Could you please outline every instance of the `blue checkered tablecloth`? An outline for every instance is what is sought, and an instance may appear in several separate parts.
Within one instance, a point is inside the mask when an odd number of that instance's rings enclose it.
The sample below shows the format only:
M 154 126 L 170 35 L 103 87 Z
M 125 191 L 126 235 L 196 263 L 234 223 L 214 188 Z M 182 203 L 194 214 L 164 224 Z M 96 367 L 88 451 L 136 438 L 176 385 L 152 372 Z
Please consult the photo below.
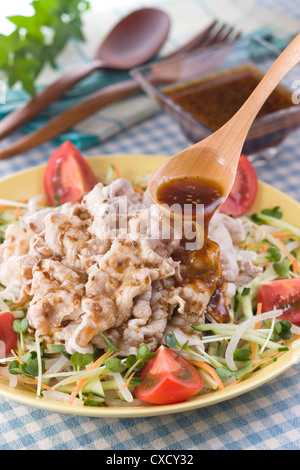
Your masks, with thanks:
M 29 407 L 0 397 L 0 450 L 7 450 L 187 450 L 300 450 L 300 364 L 296 364 L 280 376 L 263 386 L 231 400 L 205 408 L 180 414 L 168 415 L 159 417 L 127 419 L 104 419 L 60 414 Z M 113 154 L 118 153 L 173 155 L 189 144 L 182 135 L 177 124 L 163 112 L 97 146 L 86 151 L 85 155 Z M 286 140 L 279 150 L 278 156 L 267 166 L 256 169 L 260 179 L 275 186 L 300 202 L 300 131 L 297 131 Z M 47 161 L 55 147 L 49 143 L 27 154 L 0 162 L 0 177 Z M 291 0 L 256 0 L 269 8 L 292 14 L 300 19 L 300 4 Z M 14 139 L 21 135 L 16 133 Z M 237 4 L 242 5 L 241 0 Z

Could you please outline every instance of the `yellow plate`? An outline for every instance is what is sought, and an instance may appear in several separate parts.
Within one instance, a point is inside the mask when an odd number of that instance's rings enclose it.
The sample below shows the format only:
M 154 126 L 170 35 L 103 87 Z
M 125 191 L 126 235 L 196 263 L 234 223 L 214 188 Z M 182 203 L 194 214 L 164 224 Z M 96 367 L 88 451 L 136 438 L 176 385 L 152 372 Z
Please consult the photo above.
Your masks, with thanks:
M 215 404 L 232 398 L 254 389 L 271 380 L 299 361 L 300 357 L 300 338 L 289 341 L 289 350 L 280 356 L 279 359 L 228 390 L 211 392 L 202 396 L 199 396 L 182 403 L 162 406 L 122 407 L 103 408 L 72 406 L 48 400 L 44 398 L 38 398 L 31 392 L 20 387 L 13 389 L 9 388 L 6 380 L 0 378 L 0 393 L 3 397 L 35 407 L 56 412 L 97 417 L 112 417 L 116 418 L 154 416 L 182 412 Z M 93 157 L 88 160 L 96 174 L 100 178 L 105 175 L 110 164 L 114 163 L 124 177 L 150 174 L 164 161 L 166 157 L 143 155 L 108 155 L 110 156 Z M 0 181 L 0 198 L 19 200 L 26 199 L 38 194 L 43 194 L 43 180 L 44 166 L 39 166 L 10 176 Z M 265 207 L 273 207 L 278 204 L 284 211 L 284 220 L 294 224 L 300 219 L 300 204 L 276 189 L 260 181 L 258 194 L 256 202 L 252 209 L 257 211 Z

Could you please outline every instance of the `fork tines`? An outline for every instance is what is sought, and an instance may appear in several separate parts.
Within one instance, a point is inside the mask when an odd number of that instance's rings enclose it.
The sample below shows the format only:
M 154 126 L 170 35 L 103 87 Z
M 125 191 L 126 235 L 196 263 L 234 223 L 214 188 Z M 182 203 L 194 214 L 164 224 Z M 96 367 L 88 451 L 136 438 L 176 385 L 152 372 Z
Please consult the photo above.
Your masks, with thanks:
M 210 29 L 210 30 L 206 36 L 199 46 L 204 47 L 225 42 L 231 42 L 236 40 L 240 38 L 242 32 L 237 31 L 235 27 L 224 23 L 215 22 L 214 27 Z

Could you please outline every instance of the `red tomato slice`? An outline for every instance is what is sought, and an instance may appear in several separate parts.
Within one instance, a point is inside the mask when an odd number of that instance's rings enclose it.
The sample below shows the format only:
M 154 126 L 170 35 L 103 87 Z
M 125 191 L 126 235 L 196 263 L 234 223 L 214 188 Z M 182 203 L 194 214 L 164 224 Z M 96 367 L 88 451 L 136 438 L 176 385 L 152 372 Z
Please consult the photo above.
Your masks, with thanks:
M 13 325 L 15 318 L 13 314 L 9 311 L 4 311 L 6 312 L 0 312 L 0 339 L 5 342 L 6 350 L 6 354 L 7 354 L 13 349 L 17 342 L 18 336 L 18 335 L 13 329 Z
M 90 191 L 98 181 L 91 168 L 82 155 L 71 142 L 66 141 L 59 147 L 49 159 L 44 176 L 44 186 L 47 197 L 51 205 L 56 205 L 58 201 L 61 204 L 71 201 L 78 202 L 82 199 L 83 195 Z
M 154 404 L 168 404 L 181 402 L 197 394 L 203 387 L 203 381 L 197 369 L 181 356 L 177 357 L 177 353 L 163 346 L 157 350 L 155 357 L 147 362 L 141 371 L 140 376 L 143 380 L 135 389 L 135 394 L 137 398 L 143 401 Z
M 262 303 L 262 312 L 270 311 L 275 308 L 283 308 L 283 315 L 280 316 L 279 319 L 291 321 L 291 323 L 298 324 L 300 323 L 300 278 L 290 278 L 292 279 L 275 280 L 265 284 L 260 287 L 257 298 L 258 303 Z
M 234 217 L 238 217 L 248 212 L 255 201 L 258 189 L 258 180 L 256 172 L 252 164 L 245 155 L 241 155 L 238 166 L 235 181 L 228 197 L 220 208 L 220 212 Z

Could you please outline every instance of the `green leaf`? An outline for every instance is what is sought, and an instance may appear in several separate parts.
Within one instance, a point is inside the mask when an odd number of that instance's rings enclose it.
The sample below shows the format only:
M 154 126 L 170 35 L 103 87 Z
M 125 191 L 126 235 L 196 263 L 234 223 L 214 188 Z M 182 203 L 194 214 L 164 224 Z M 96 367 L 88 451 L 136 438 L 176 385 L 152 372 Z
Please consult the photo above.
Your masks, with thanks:
M 224 366 L 216 368 L 216 373 L 217 373 L 219 377 L 222 382 L 226 381 L 228 378 L 235 375 L 235 372 L 231 371 L 227 366 Z
M 280 338 L 284 340 L 287 340 L 291 338 L 292 334 L 292 332 L 287 330 L 282 330 L 282 332 L 280 334 Z
M 234 360 L 239 361 L 246 361 L 250 359 L 252 352 L 250 349 L 242 348 L 240 349 L 236 349 L 234 352 Z
M 280 324 L 282 329 L 285 330 L 290 330 L 292 327 L 292 323 L 290 321 L 286 320 L 280 320 Z
M 251 371 L 253 364 L 252 362 L 249 362 L 246 366 L 236 371 L 232 371 L 226 366 L 224 366 L 216 368 L 216 371 L 218 375 L 222 382 L 226 381 L 229 377 L 235 376 L 237 380 L 241 379 L 244 375 Z
M 98 333 L 105 341 L 109 347 L 109 350 L 113 351 L 117 351 L 118 348 L 117 347 L 113 342 L 100 331 L 98 331 Z
M 268 261 L 272 262 L 276 262 L 280 261 L 281 257 L 281 255 L 280 250 L 275 246 L 273 245 L 267 248 L 267 257 Z
M 6 17 L 15 26 L 15 30 L 9 35 L 0 35 L 0 68 L 5 76 L 7 82 L 10 87 L 17 83 L 21 83 L 23 89 L 31 95 L 36 94 L 35 83 L 41 71 L 46 65 L 56 67 L 56 58 L 70 40 L 84 41 L 84 37 L 82 31 L 82 16 L 89 7 L 89 2 L 86 0 L 35 0 L 31 2 L 33 13 L 31 16 L 24 16 L 18 15 Z M 49 44 L 49 38 L 45 33 L 45 29 L 54 32 Z
M 108 358 L 105 363 L 105 367 L 112 372 L 117 373 L 119 372 L 120 373 L 124 371 L 127 367 L 126 364 L 121 363 L 121 360 L 117 358 Z
M 142 360 L 144 360 L 145 357 L 147 357 L 150 351 L 148 346 L 145 344 L 143 344 L 139 346 L 138 351 L 138 358 Z
M 34 356 L 32 352 L 28 352 L 20 356 L 21 361 L 24 363 L 28 363 L 29 361 L 30 360 L 37 356 L 36 355 Z
M 279 206 L 275 206 L 271 209 L 266 208 L 261 211 L 261 213 L 278 219 L 281 219 L 283 215 L 282 211 L 278 210 L 281 208 Z
M 278 322 L 276 322 L 274 326 L 274 330 L 275 336 L 276 334 L 279 339 L 279 336 L 282 330 L 282 327 L 280 321 Z
M 250 292 L 250 288 L 248 287 L 244 287 L 242 292 L 241 295 L 244 296 L 250 295 L 249 294 Z
M 93 362 L 93 354 L 88 354 L 90 353 L 84 354 L 78 352 L 74 352 L 71 357 L 70 359 L 74 367 L 80 367 L 78 368 L 84 367 Z
M 38 374 L 38 362 L 36 358 L 35 359 L 31 359 L 27 362 L 26 366 L 26 370 L 29 375 L 34 376 Z
M 65 346 L 61 344 L 51 344 L 51 350 L 54 352 L 65 352 Z
M 189 340 L 188 340 L 182 345 L 181 346 L 179 352 L 178 350 L 177 358 L 181 355 L 182 351 L 186 350 L 186 349 L 188 346 Z
M 13 330 L 17 333 L 24 333 L 27 331 L 28 327 L 28 320 L 25 318 L 21 319 L 23 320 L 18 319 L 14 320 L 13 325 Z
M 126 360 L 126 364 L 128 368 L 131 368 L 138 360 L 137 356 L 133 354 L 129 354 L 131 355 L 127 356 Z
M 234 312 L 237 312 L 239 308 L 240 303 L 239 296 L 239 292 L 240 291 L 236 290 L 234 298 Z
M 279 320 L 281 321 L 275 323 L 274 328 L 274 335 L 276 340 L 278 340 L 280 338 L 284 340 L 287 340 L 291 338 L 292 334 L 291 330 L 292 324 L 290 321 L 286 320 Z
M 53 197 L 53 198 L 56 202 L 55 207 L 59 207 L 60 205 L 60 199 L 58 195 L 56 193 Z
M 288 259 L 286 258 L 282 261 L 274 262 L 273 264 L 273 268 L 278 275 L 279 276 L 282 278 L 289 278 L 290 276 L 289 269 L 290 271 L 290 263 Z
M 169 349 L 174 349 L 177 345 L 177 341 L 174 333 L 172 332 L 165 336 L 165 340 L 164 340 L 167 347 L 171 348 Z
M 11 374 L 14 375 L 22 374 L 22 367 L 20 363 L 16 360 L 13 360 L 9 365 L 8 369 Z
M 249 362 L 246 366 L 238 370 L 235 375 L 236 375 L 237 380 L 241 379 L 244 375 L 251 371 L 253 364 L 253 362 Z
M 142 378 L 136 377 L 132 377 L 132 378 L 129 383 L 129 387 L 134 387 L 140 384 L 143 380 Z

